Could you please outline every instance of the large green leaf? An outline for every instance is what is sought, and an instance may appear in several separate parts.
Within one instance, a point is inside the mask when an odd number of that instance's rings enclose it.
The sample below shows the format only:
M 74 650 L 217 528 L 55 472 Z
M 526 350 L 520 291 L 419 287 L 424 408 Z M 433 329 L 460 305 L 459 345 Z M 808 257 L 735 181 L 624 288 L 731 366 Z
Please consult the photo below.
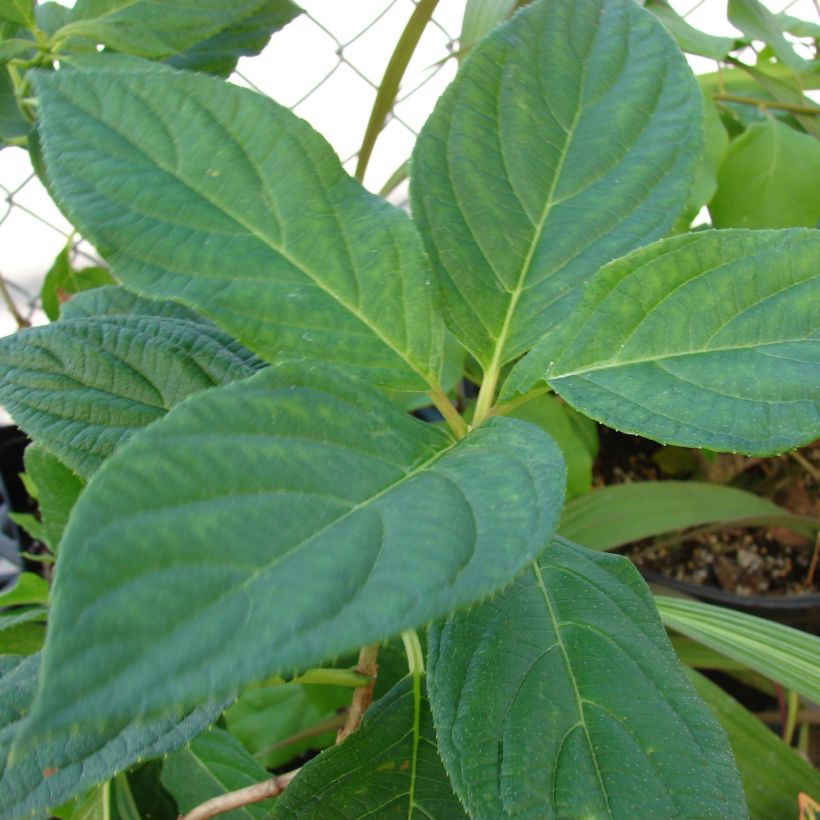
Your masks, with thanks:
M 305 766 L 296 778 L 277 799 L 272 816 L 277 819 L 335 817 L 346 819 L 402 817 L 410 820 L 456 820 L 468 817 L 453 792 L 437 752 L 435 732 L 427 700 L 419 681 L 419 692 L 415 691 L 412 679 L 406 677 L 369 709 L 360 728 L 341 744 L 324 752 Z
M 730 145 L 728 154 L 719 171 L 717 192 L 709 204 L 709 210 L 715 227 L 771 228 L 794 227 L 816 227 L 820 219 L 820 186 L 806 183 L 820 178 L 820 141 L 806 134 L 801 133 L 772 117 L 768 117 L 762 122 L 753 124 Z
M 203 41 L 168 59 L 167 63 L 176 68 L 201 71 L 228 77 L 235 68 L 240 57 L 257 55 L 264 49 L 273 33 L 282 28 L 300 14 L 302 10 L 290 0 L 266 0 L 253 13 L 207 40 Z
M 665 233 L 688 198 L 691 171 L 699 152 L 700 101 L 697 86 L 683 58 L 660 23 L 630 0 L 553 0 L 531 4 L 474 49 L 424 128 L 414 151 L 411 179 L 412 207 L 441 280 L 447 324 L 467 349 L 490 371 L 521 354 L 568 314 L 576 300 L 579 286 L 600 266 Z
M 546 378 L 555 390 L 581 412 L 614 428 L 669 443 L 756 454 L 772 454 L 812 440 L 820 434 L 820 337 L 816 313 L 820 287 L 817 265 L 820 237 L 817 231 L 796 229 L 787 231 L 704 231 L 663 240 L 606 266 L 588 283 L 581 306 L 565 324 L 564 346 L 554 362 L 548 350 L 534 350 L 515 367 L 504 391 L 526 390 L 540 378 Z
M 630 562 L 621 556 L 591 552 L 557 539 L 507 591 L 464 614 L 454 616 L 430 635 L 428 688 L 441 754 L 456 791 L 473 817 L 606 818 L 655 817 L 744 818 L 743 796 L 726 737 L 689 684 L 661 626 L 648 589 Z
M 797 751 L 786 746 L 774 733 L 718 686 L 694 670 L 686 670 L 690 680 L 727 732 L 743 783 L 744 791 L 752 820 L 773 820 L 777 818 L 792 818 L 796 809 L 798 796 L 801 791 L 814 796 L 820 795 L 820 773 L 802 758 Z
M 757 523 L 773 523 L 812 531 L 812 520 L 796 515 L 766 499 L 736 488 L 694 481 L 664 481 L 660 482 L 640 482 L 609 486 L 569 501 L 563 511 L 559 531 L 565 537 L 590 549 L 609 550 L 631 542 L 689 527 L 714 523 L 733 523 L 745 525 Z
M 109 734 L 89 728 L 80 733 L 70 730 L 56 733 L 37 745 L 16 746 L 13 762 L 9 763 L 8 756 L 11 743 L 23 727 L 35 693 L 41 655 L 33 655 L 27 658 L 0 658 L 0 819 L 13 820 L 32 814 L 41 816 L 46 809 L 60 804 L 143 759 L 160 756 L 186 743 L 216 719 L 226 704 L 203 706 L 179 717 L 166 715 L 146 722 L 131 722 L 117 732 Z
M 565 472 L 558 447 L 536 426 L 496 417 L 457 443 L 445 431 L 405 415 L 379 393 L 341 371 L 285 364 L 268 368 L 248 380 L 194 396 L 130 440 L 95 474 L 74 510 L 64 537 L 53 596 L 43 684 L 30 738 L 73 724 L 113 723 L 153 709 L 226 695 L 247 682 L 298 669 L 426 622 L 491 594 L 523 568 L 548 542 L 561 508 Z
M 56 38 L 82 37 L 120 52 L 158 59 L 170 56 L 210 38 L 225 29 L 237 24 L 261 6 L 260 0 L 233 0 L 229 3 L 219 0 L 78 0 L 71 11 L 68 24 L 56 33 Z
M 215 728 L 199 736 L 188 746 L 178 750 L 167 757 L 163 763 L 161 779 L 164 786 L 175 799 L 181 813 L 185 813 L 209 799 L 267 780 L 270 776 L 263 766 L 251 756 L 238 740 L 223 729 Z M 272 804 L 268 801 L 249 805 L 228 814 L 225 820 L 237 820 L 267 817 Z
M 817 673 L 820 668 L 820 637 L 771 621 L 744 613 L 695 601 L 658 595 L 656 604 L 665 625 L 716 650 L 815 702 L 820 702 L 820 678 Z
M 189 308 L 172 301 L 146 299 L 138 296 L 120 286 L 104 286 L 77 294 L 61 308 L 62 319 L 73 319 L 120 315 L 139 316 L 154 316 L 179 319 L 210 325 L 209 321 Z
M 217 328 L 181 319 L 120 315 L 61 321 L 46 326 L 28 329 L 0 340 L 0 399 L 19 426 L 82 476 L 90 476 L 129 434 L 166 414 L 168 409 L 193 392 L 246 377 L 263 365 L 260 360 Z
M 402 389 L 427 389 L 438 380 L 443 335 L 434 305 L 435 291 L 419 237 L 406 214 L 368 192 L 346 174 L 329 145 L 305 123 L 267 98 L 212 78 L 132 60 L 116 60 L 99 69 L 89 61 L 70 71 L 37 74 L 33 80 L 40 99 L 40 126 L 47 169 L 57 196 L 71 218 L 108 258 L 118 279 L 134 290 L 158 298 L 173 298 L 199 310 L 264 358 L 276 361 L 284 354 L 346 364 L 377 383 Z

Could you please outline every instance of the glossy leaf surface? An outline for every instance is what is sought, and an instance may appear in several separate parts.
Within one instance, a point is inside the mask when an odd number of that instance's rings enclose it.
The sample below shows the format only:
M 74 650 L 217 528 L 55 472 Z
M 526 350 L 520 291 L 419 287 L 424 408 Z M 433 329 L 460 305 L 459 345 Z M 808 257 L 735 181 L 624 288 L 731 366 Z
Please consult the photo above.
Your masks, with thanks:
M 40 127 L 47 170 L 57 197 L 73 221 L 99 246 L 123 284 L 153 298 L 172 298 L 199 310 L 265 359 L 275 361 L 285 355 L 350 365 L 372 382 L 402 389 L 428 389 L 439 374 L 442 338 L 431 274 L 414 226 L 403 212 L 368 192 L 346 174 L 329 145 L 305 123 L 267 98 L 212 78 L 135 61 L 114 60 L 104 68 L 91 68 L 91 60 L 70 71 L 36 75 L 34 80 L 41 103 Z
M 411 174 L 412 209 L 440 278 L 448 327 L 485 368 L 513 360 L 566 316 L 577 299 L 579 286 L 602 265 L 661 235 L 669 228 L 688 197 L 691 172 L 699 151 L 700 102 L 697 87 L 684 59 L 658 21 L 630 0 L 556 0 L 531 4 L 477 46 L 425 125 L 414 152 Z
M 526 390 L 541 375 L 570 405 L 613 428 L 668 443 L 753 454 L 773 454 L 812 440 L 820 433 L 820 339 L 816 307 L 820 298 L 820 277 L 817 270 L 820 236 L 815 230 L 784 231 L 711 231 L 694 233 L 658 242 L 604 268 L 588 283 L 582 303 L 566 324 L 563 349 L 554 362 L 547 358 L 548 351 L 534 351 L 516 366 L 506 387 Z
M 491 594 L 523 568 L 550 538 L 563 500 L 564 468 L 557 445 L 536 427 L 510 419 L 494 419 L 457 443 L 442 430 L 407 416 L 377 392 L 344 373 L 289 364 L 267 368 L 250 379 L 192 397 L 120 449 L 91 480 L 75 509 L 61 546 L 61 568 L 54 587 L 43 687 L 31 736 L 46 734 L 66 725 L 115 721 L 137 713 L 229 694 L 245 683 L 303 668 L 438 617 Z
M 452 617 L 430 635 L 428 686 L 441 754 L 457 793 L 473 817 L 712 817 L 741 818 L 745 816 L 742 792 L 725 735 L 690 686 L 661 626 L 648 589 L 630 562 L 623 557 L 591 552 L 557 539 L 506 591 L 468 612 Z

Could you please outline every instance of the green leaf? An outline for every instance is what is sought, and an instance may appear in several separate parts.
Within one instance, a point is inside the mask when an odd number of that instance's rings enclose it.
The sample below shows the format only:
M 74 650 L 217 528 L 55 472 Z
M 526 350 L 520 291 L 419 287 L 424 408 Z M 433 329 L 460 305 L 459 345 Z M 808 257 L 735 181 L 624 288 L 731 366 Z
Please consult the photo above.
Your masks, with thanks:
M 368 710 L 359 729 L 339 745 L 327 750 L 304 766 L 298 775 L 277 799 L 272 816 L 278 820 L 325 817 L 362 818 L 404 817 L 415 820 L 455 820 L 468 817 L 453 792 L 436 749 L 436 738 L 428 703 L 423 691 L 415 693 L 412 680 L 406 677 Z
M 13 140 L 18 140 L 28 134 L 30 126 L 18 109 L 17 103 L 12 82 L 5 65 L 0 64 L 0 148 L 3 144 L 7 144 Z
M 202 706 L 180 717 L 166 715 L 146 722 L 133 721 L 112 735 L 91 728 L 79 733 L 71 730 L 56 733 L 36 746 L 24 745 L 15 749 L 12 763 L 8 758 L 9 747 L 24 725 L 35 693 L 40 658 L 39 654 L 24 658 L 0 657 L 0 820 L 12 820 L 32 814 L 43 814 L 46 809 L 60 804 L 96 785 L 143 759 L 160 756 L 179 747 L 201 732 L 218 717 L 225 704 Z
M 812 520 L 796 515 L 766 499 L 734 487 L 691 481 L 664 481 L 660 482 L 640 482 L 609 486 L 572 500 L 565 506 L 559 527 L 561 535 L 590 549 L 609 550 L 642 539 L 694 526 L 715 523 L 746 525 L 756 523 L 769 523 L 812 531 Z
M 689 679 L 727 732 L 742 780 L 751 820 L 768 820 L 792 817 L 797 806 L 799 792 L 820 796 L 820 773 L 798 755 L 796 751 L 788 747 L 770 730 L 718 686 L 696 672 L 688 670 Z
M 267 0 L 251 14 L 214 36 L 191 47 L 169 58 L 166 62 L 175 68 L 199 71 L 227 77 L 235 68 L 240 57 L 257 55 L 264 49 L 273 33 L 282 28 L 303 12 L 292 0 Z
M 22 605 L 38 604 L 47 605 L 49 601 L 49 586 L 47 581 L 40 576 L 30 572 L 22 572 L 17 577 L 15 585 L 10 589 L 0 593 L 0 607 L 8 607 Z
M 179 300 L 203 313 L 265 359 L 277 361 L 284 355 L 351 365 L 368 380 L 400 389 L 425 390 L 436 383 L 440 367 L 442 336 L 431 273 L 413 224 L 404 213 L 368 192 L 346 174 L 329 145 L 304 122 L 261 95 L 206 77 L 132 60 L 114 61 L 105 68 L 80 67 L 56 73 L 36 73 L 33 80 L 40 99 L 40 126 L 47 169 L 58 198 L 75 224 L 104 252 L 119 280 L 144 295 Z
M 509 16 L 517 5 L 517 0 L 469 0 L 465 3 L 459 42 L 459 51 L 463 52 L 476 44 Z
M 778 25 L 782 31 L 787 32 L 797 37 L 806 38 L 820 38 L 820 24 L 792 16 L 784 12 L 780 12 L 775 15 Z
M 771 12 L 758 0 L 728 0 L 728 18 L 730 22 L 748 36 L 762 41 L 771 46 L 780 61 L 786 66 L 794 71 L 799 72 L 807 68 L 807 62 L 795 52 L 791 44 L 784 36 L 781 26 L 776 15 Z
M 25 453 L 25 466 L 27 474 L 36 486 L 39 512 L 42 520 L 44 540 L 54 554 L 56 552 L 71 511 L 85 484 L 83 479 L 67 467 L 55 456 L 41 446 L 33 444 L 27 447 Z
M 454 616 L 430 633 L 428 687 L 441 755 L 457 793 L 473 817 L 563 817 L 626 818 L 633 817 L 734 818 L 745 817 L 741 787 L 724 734 L 690 686 L 658 619 L 649 591 L 632 564 L 624 557 L 592 552 L 558 539 L 505 592 L 464 614 Z
M 558 448 L 540 429 L 512 419 L 494 418 L 457 443 L 441 429 L 408 417 L 372 388 L 356 382 L 344 371 L 287 364 L 266 369 L 250 379 L 193 397 L 134 438 L 103 465 L 83 492 L 64 536 L 53 598 L 43 686 L 28 741 L 66 726 L 115 722 L 141 712 L 228 694 L 247 683 L 297 670 L 429 621 L 491 594 L 523 568 L 551 537 L 563 499 L 564 470 Z
M 161 778 L 163 785 L 175 799 L 181 813 L 185 813 L 211 798 L 267 780 L 270 775 L 245 749 L 239 741 L 226 731 L 214 727 L 208 732 L 199 736 L 189 745 L 168 756 L 163 763 Z M 226 820 L 240 820 L 244 818 L 266 818 L 272 805 L 271 801 L 262 801 L 225 814 Z
M 152 316 L 185 320 L 196 323 L 212 326 L 209 321 L 189 308 L 171 301 L 146 299 L 138 296 L 119 286 L 104 286 L 80 293 L 61 307 L 61 318 L 65 320 L 106 316 Z
M 0 340 L 0 399 L 19 426 L 82 477 L 90 476 L 124 439 L 136 430 L 165 415 L 166 411 L 193 392 L 248 376 L 261 367 L 261 362 L 227 335 L 213 327 L 181 319 L 120 315 L 61 321 L 42 327 L 28 329 Z
M 46 625 L 36 618 L 32 618 L 23 622 L 18 622 L 16 626 L 11 626 L 0 633 L 0 656 L 28 656 L 38 652 L 42 649 L 45 638 Z
M 238 700 L 224 715 L 226 727 L 267 769 L 282 766 L 304 751 L 333 745 L 339 725 L 334 719 L 338 717 L 338 708 L 350 705 L 351 688 L 336 686 L 290 683 L 277 686 L 254 688 L 243 693 Z
M 820 637 L 752 615 L 691 600 L 658 596 L 655 602 L 665 625 L 732 658 L 814 702 L 820 701 L 820 679 L 817 674 L 820 663 Z
M 59 317 L 61 303 L 65 302 L 73 295 L 82 291 L 101 286 L 115 284 L 108 269 L 97 267 L 91 267 L 79 270 L 74 270 L 70 261 L 71 242 L 69 242 L 56 258 L 44 279 L 40 292 L 42 307 L 48 318 L 53 321 Z
M 0 0 L 0 20 L 4 20 L 19 24 L 23 26 L 30 27 L 34 27 L 34 0 Z
M 56 38 L 83 37 L 119 52 L 157 59 L 168 57 L 208 39 L 222 31 L 237 24 L 259 9 L 261 0 L 232 0 L 231 4 L 220 0 L 78 0 L 71 11 L 68 23 L 56 34 Z
M 24 56 L 31 56 L 34 52 L 35 48 L 35 44 L 33 40 L 21 39 L 4 39 L 0 41 L 0 63 L 6 62 L 12 59 Z
M 717 193 L 709 204 L 709 210 L 715 227 L 771 228 L 794 227 L 815 227 L 820 220 L 820 186 L 806 184 L 808 180 L 820 178 L 820 141 L 806 134 L 801 133 L 772 117 L 768 117 L 765 121 L 753 124 L 729 146 L 728 154 L 719 172 Z
M 53 0 L 49 0 L 46 2 L 38 2 L 35 8 L 35 18 L 37 27 L 43 31 L 50 38 L 61 28 L 68 23 L 71 12 L 72 10 Z
M 713 36 L 693 27 L 670 6 L 667 0 L 646 0 L 644 7 L 651 11 L 663 24 L 683 51 L 720 61 L 725 60 L 727 54 L 736 46 L 733 38 Z
M 544 395 L 535 398 L 510 412 L 509 417 L 516 418 L 536 425 L 547 432 L 555 441 L 561 450 L 567 469 L 567 498 L 571 499 L 589 491 L 592 481 L 592 467 L 594 456 L 587 444 L 581 436 L 571 418 L 574 411 L 561 403 L 554 396 Z
M 689 68 L 660 23 L 630 0 L 556 0 L 532 3 L 475 48 L 425 126 L 415 148 L 411 176 L 412 209 L 440 278 L 446 319 L 451 330 L 490 374 L 528 349 L 567 315 L 577 301 L 580 285 L 603 264 L 665 233 L 688 198 L 690 177 L 699 152 L 700 103 L 698 90 Z
M 815 308 L 820 298 L 820 280 L 816 263 L 820 246 L 820 233 L 797 229 L 786 231 L 709 231 L 693 233 L 657 242 L 605 267 L 588 283 L 582 303 L 565 325 L 564 347 L 554 362 L 547 358 L 548 351 L 535 350 L 514 369 L 504 391 L 525 390 L 543 377 L 573 407 L 613 428 L 674 444 L 763 455 L 779 452 L 813 440 L 820 432 L 820 347 Z

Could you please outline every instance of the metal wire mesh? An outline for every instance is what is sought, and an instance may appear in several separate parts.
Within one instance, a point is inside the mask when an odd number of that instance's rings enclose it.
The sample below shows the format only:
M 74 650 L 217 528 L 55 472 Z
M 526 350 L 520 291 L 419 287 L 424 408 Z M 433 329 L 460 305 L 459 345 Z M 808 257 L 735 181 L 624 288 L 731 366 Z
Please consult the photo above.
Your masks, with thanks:
M 352 171 L 376 91 L 395 42 L 418 0 L 362 0 L 343 4 L 335 0 L 301 0 L 305 13 L 275 36 L 262 56 L 242 60 L 232 80 L 270 96 L 311 122 L 330 141 L 348 169 Z M 12 148 L 0 152 L 0 287 L 14 306 L 0 303 L 0 335 L 12 331 L 19 322 L 42 322 L 37 295 L 42 278 L 54 257 L 71 240 L 73 261 L 80 266 L 94 260 L 94 251 L 76 237 L 32 171 L 24 151 Z M 375 149 L 365 183 L 375 191 L 409 155 L 418 132 L 441 92 L 455 74 L 457 37 L 466 0 L 441 0 L 407 71 L 397 99 Z M 732 32 L 725 20 L 725 0 L 672 0 L 672 6 L 694 26 L 718 35 Z M 787 12 L 810 19 L 820 15 L 818 0 L 764 0 L 772 12 Z M 694 58 L 694 70 L 714 70 L 714 65 Z M 400 187 L 392 197 L 401 205 L 406 192 Z

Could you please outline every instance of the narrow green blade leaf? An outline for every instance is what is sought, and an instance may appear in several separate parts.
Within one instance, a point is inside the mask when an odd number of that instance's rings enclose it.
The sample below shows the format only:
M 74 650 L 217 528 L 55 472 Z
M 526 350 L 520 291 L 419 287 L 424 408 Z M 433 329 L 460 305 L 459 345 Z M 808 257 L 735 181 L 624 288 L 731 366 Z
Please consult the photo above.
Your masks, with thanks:
M 0 400 L 21 428 L 51 451 L 70 468 L 84 477 L 90 476 L 126 437 L 140 428 L 165 415 L 166 411 L 191 393 L 250 375 L 263 365 L 260 360 L 217 328 L 181 319 L 119 315 L 61 321 L 42 327 L 28 329 L 0 340 Z
M 171 56 L 211 37 L 223 30 L 238 23 L 261 6 L 260 0 L 233 0 L 229 3 L 219 0 L 77 0 L 69 17 L 69 23 L 57 33 L 57 37 L 83 37 L 122 53 L 160 59 Z
M 811 522 L 786 510 L 766 499 L 733 487 L 690 481 L 665 481 L 661 482 L 640 482 L 609 486 L 572 500 L 564 508 L 559 529 L 561 535 L 590 549 L 609 550 L 631 542 L 689 527 L 713 523 L 749 523 L 758 520 L 811 530 Z
M 791 818 L 796 811 L 798 795 L 801 791 L 811 795 L 820 795 L 820 773 L 798 755 L 796 750 L 789 748 L 768 728 L 719 687 L 702 675 L 692 670 L 686 670 L 690 680 L 727 732 L 743 783 L 751 820 L 771 820 L 775 818 Z
M 0 658 L 0 820 L 14 820 L 31 814 L 40 815 L 48 808 L 57 806 L 143 759 L 160 756 L 188 742 L 216 719 L 226 704 L 202 706 L 187 714 L 176 717 L 165 716 L 146 722 L 132 722 L 113 735 L 90 729 L 82 732 L 68 731 L 56 733 L 36 746 L 17 747 L 13 763 L 8 760 L 9 747 L 25 723 L 36 689 L 40 654 L 26 658 Z
M 744 33 L 750 37 L 761 40 L 771 46 L 780 61 L 795 72 L 799 72 L 807 68 L 807 62 L 796 53 L 790 42 L 784 37 L 782 28 L 777 16 L 770 11 L 758 0 L 728 0 L 728 20 Z
M 339 745 L 324 752 L 303 767 L 298 776 L 276 800 L 272 817 L 283 820 L 334 816 L 351 820 L 364 817 L 381 818 L 402 816 L 411 820 L 456 820 L 467 817 L 449 782 L 437 752 L 435 733 L 427 699 L 422 691 L 416 698 L 411 678 L 405 678 L 369 709 L 359 729 Z
M 194 739 L 192 743 L 168 756 L 163 763 L 161 778 L 163 785 L 175 799 L 181 813 L 187 813 L 198 805 L 213 797 L 267 780 L 271 775 L 252 757 L 237 739 L 222 729 L 214 728 Z M 231 820 L 267 817 L 272 804 L 269 800 L 243 807 L 230 813 Z
M 33 81 L 40 99 L 40 126 L 47 169 L 57 197 L 75 224 L 102 249 L 120 281 L 146 296 L 179 300 L 209 317 L 262 357 L 275 362 L 285 355 L 350 365 L 369 381 L 401 389 L 427 389 L 438 380 L 442 341 L 431 274 L 417 233 L 406 214 L 368 192 L 346 174 L 329 145 L 303 121 L 265 97 L 211 78 L 135 61 L 114 61 L 99 69 L 99 60 L 68 71 L 37 74 Z
M 768 117 L 765 121 L 753 124 L 730 145 L 728 154 L 719 172 L 717 193 L 709 204 L 709 210 L 715 227 L 769 228 L 800 227 L 814 228 L 820 221 L 820 185 L 807 184 L 808 180 L 820 180 L 820 141 L 806 134 L 801 133 L 772 117 Z
M 85 484 L 84 480 L 68 468 L 47 450 L 38 445 L 29 445 L 25 452 L 25 467 L 28 477 L 36 484 L 38 507 L 43 526 L 43 535 L 52 552 L 56 552 L 71 511 Z
M 706 231 L 663 240 L 607 266 L 589 282 L 582 304 L 566 325 L 565 345 L 554 364 L 531 355 L 519 366 L 531 377 L 540 365 L 551 386 L 574 407 L 609 426 L 669 443 L 762 455 L 779 452 L 813 440 L 820 432 L 820 337 L 816 307 L 820 298 L 820 277 L 817 270 L 820 235 L 817 231 L 796 229 L 787 231 Z
M 428 687 L 441 755 L 456 791 L 473 817 L 628 817 L 741 818 L 745 816 L 742 790 L 725 735 L 690 686 L 661 626 L 648 589 L 629 560 L 619 556 L 591 552 L 557 539 L 507 591 L 465 614 L 457 615 L 430 633 Z
M 716 650 L 792 690 L 814 702 L 820 702 L 820 678 L 817 673 L 820 668 L 820 637 L 752 615 L 695 601 L 663 596 L 657 596 L 656 604 L 665 625 Z
M 66 726 L 115 722 L 152 710 L 228 695 L 243 684 L 318 664 L 329 657 L 417 626 L 490 595 L 521 570 L 551 537 L 562 504 L 564 469 L 557 446 L 535 426 L 504 418 L 493 419 L 457 443 L 441 429 L 406 416 L 379 393 L 340 371 L 285 364 L 265 369 L 248 380 L 194 396 L 135 437 L 104 464 L 83 492 L 64 535 L 53 599 L 41 700 L 34 711 L 31 739 Z
M 451 330 L 485 369 L 500 366 L 523 353 L 567 315 L 577 299 L 579 286 L 602 265 L 665 233 L 688 198 L 691 171 L 699 153 L 700 102 L 697 86 L 685 61 L 660 23 L 630 0 L 553 0 L 531 4 L 476 47 L 439 103 L 416 144 L 411 172 L 412 209 L 441 280 L 446 318 Z
M 169 58 L 166 63 L 176 68 L 205 72 L 227 77 L 235 68 L 240 57 L 257 55 L 264 49 L 273 33 L 282 28 L 303 12 L 292 0 L 267 0 L 251 14 L 207 40 L 201 42 L 184 51 Z

